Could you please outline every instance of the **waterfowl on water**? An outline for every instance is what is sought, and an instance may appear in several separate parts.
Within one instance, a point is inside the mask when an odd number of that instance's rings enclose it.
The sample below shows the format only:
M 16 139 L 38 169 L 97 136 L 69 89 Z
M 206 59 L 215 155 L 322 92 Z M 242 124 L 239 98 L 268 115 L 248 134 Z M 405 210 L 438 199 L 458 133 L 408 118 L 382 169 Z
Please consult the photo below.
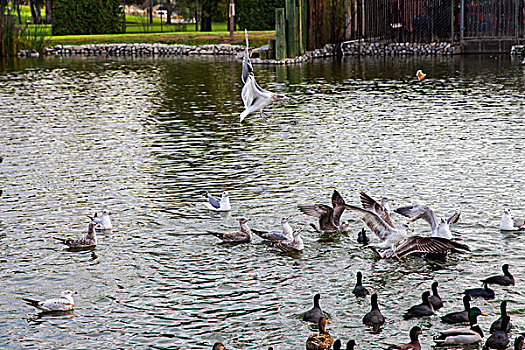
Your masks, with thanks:
M 293 230 L 289 223 L 292 218 L 291 216 L 289 217 L 281 219 L 281 225 L 283 229 L 282 231 L 263 231 L 252 229 L 250 230 L 256 234 L 260 237 L 266 240 L 277 241 L 289 240 L 292 241 L 293 239 Z
M 525 341 L 525 338 L 521 335 L 515 339 L 514 348 L 514 350 L 523 350 L 524 345 Z
M 221 198 L 215 197 L 211 195 L 210 195 L 208 191 L 206 191 L 205 197 L 209 200 L 203 204 L 210 210 L 217 211 L 230 211 L 231 209 L 230 198 L 228 191 L 224 191 L 222 194 Z
M 368 325 L 377 326 L 381 325 L 385 323 L 385 319 L 383 315 L 381 313 L 378 306 L 377 294 L 375 292 L 371 297 L 371 311 L 370 311 L 364 316 L 362 320 L 363 324 Z
M 306 350 L 321 350 L 330 349 L 334 343 L 333 339 L 330 334 L 326 330 L 326 325 L 331 323 L 325 316 L 319 317 L 318 323 L 319 333 L 313 334 L 307 339 L 306 344 Z
M 212 350 L 228 350 L 223 343 L 219 342 L 217 342 L 213 345 Z
M 503 214 L 501 219 L 499 228 L 503 231 L 508 231 L 525 230 L 525 219 L 523 218 L 513 218 L 511 215 L 509 210 L 504 210 Z
M 499 330 L 503 330 L 507 332 L 509 332 L 511 327 L 511 322 L 509 317 L 509 321 L 505 324 L 505 328 L 503 328 L 504 324 L 503 323 L 503 319 L 507 316 L 507 301 L 502 301 L 500 305 L 500 309 L 501 315 L 497 320 L 493 322 L 490 328 L 490 333 L 493 333 Z
M 362 228 L 360 232 L 358 234 L 357 242 L 361 244 L 366 245 L 370 242 L 370 239 L 367 237 L 366 232 L 364 228 Z
M 510 274 L 509 270 L 509 266 L 508 264 L 504 264 L 503 266 L 502 264 L 502 270 L 504 274 L 503 276 L 501 275 L 492 276 L 482 280 L 483 283 L 488 284 L 496 284 L 500 285 L 505 286 L 515 285 L 515 281 L 514 277 Z
M 319 227 L 312 223 L 311 226 L 317 231 L 315 232 L 323 233 L 344 232 L 348 230 L 348 223 L 341 223 L 340 219 L 345 209 L 344 205 L 345 201 L 337 190 L 334 190 L 331 199 L 332 203 L 332 207 L 324 204 L 301 204 L 297 205 L 298 209 L 305 214 L 319 219 Z
M 448 252 L 470 251 L 469 247 L 463 244 L 440 237 L 426 237 L 414 235 L 405 239 L 396 246 L 395 253 L 392 249 L 388 249 L 381 253 L 377 252 L 380 258 L 389 258 L 396 257 L 400 258 L 415 253 L 437 254 L 440 255 L 447 254 Z
M 251 234 L 251 230 L 246 223 L 250 220 L 245 218 L 240 218 L 239 221 L 240 227 L 240 231 L 238 231 L 225 233 L 207 232 L 219 238 L 224 242 L 237 243 L 246 243 L 251 242 L 252 238 Z
M 471 298 L 469 295 L 465 295 L 464 294 L 463 299 L 464 310 L 462 311 L 457 312 L 453 312 L 441 317 L 442 322 L 450 324 L 463 323 L 469 322 L 468 313 L 470 309 L 470 304 Z
M 435 343 L 436 341 L 436 346 L 457 345 L 471 344 L 479 342 L 483 339 L 483 333 L 481 329 L 477 323 L 477 317 L 480 315 L 485 315 L 478 307 L 474 307 L 469 310 L 469 316 L 470 328 L 464 327 L 454 328 L 442 331 L 434 338 Z
M 346 345 L 346 350 L 354 350 L 355 344 L 356 346 L 355 340 L 349 340 Z M 341 340 L 338 339 L 334 342 L 333 346 L 333 350 L 341 350 L 342 343 Z
M 85 236 L 77 238 L 71 238 L 65 239 L 56 237 L 52 237 L 57 240 L 71 248 L 86 248 L 95 247 L 97 244 L 97 239 L 95 229 L 96 223 L 92 222 L 88 224 L 88 231 Z
M 394 226 L 390 218 L 390 212 L 389 199 L 385 197 L 381 197 L 381 203 L 379 203 L 364 192 L 362 190 L 360 193 L 360 201 L 363 209 L 370 211 L 376 214 L 380 217 L 391 226 Z
M 45 312 L 58 311 L 65 311 L 72 310 L 75 304 L 74 301 L 73 296 L 77 292 L 69 290 L 66 290 L 61 292 L 60 298 L 50 299 L 43 301 L 39 301 L 31 299 L 26 298 L 22 298 L 27 304 L 35 307 Z
M 510 317 L 507 315 L 502 318 L 501 325 L 502 329 L 496 331 L 492 334 L 490 336 L 487 340 L 485 344 L 485 348 L 492 349 L 505 349 L 507 345 L 508 345 L 510 341 L 508 337 L 507 331 L 507 327 L 510 322 Z
M 441 298 L 438 293 L 437 288 L 439 284 L 437 281 L 433 282 L 433 283 L 431 287 L 433 295 L 432 293 L 429 298 L 430 302 L 435 310 L 438 310 L 443 307 L 443 302 Z
M 416 350 L 421 350 L 421 346 L 419 340 L 419 336 L 422 332 L 422 329 L 418 326 L 414 326 L 410 331 L 409 336 L 410 334 L 410 343 L 403 343 L 396 345 L 392 345 L 387 348 L 390 349 L 394 349 L 407 350 L 411 349 Z
M 370 294 L 367 288 L 363 287 L 362 284 L 362 274 L 363 273 L 359 272 L 357 274 L 357 280 L 356 285 L 353 290 L 352 293 L 357 296 L 360 297 L 365 297 L 365 296 Z
M 242 74 L 241 78 L 244 85 L 242 89 L 241 96 L 244 104 L 245 110 L 240 114 L 240 123 L 250 114 L 259 112 L 260 116 L 266 121 L 263 116 L 263 109 L 274 101 L 289 99 L 283 95 L 270 92 L 261 88 L 256 81 L 253 71 L 253 67 L 250 61 L 249 53 L 248 48 L 249 50 L 248 35 L 245 29 L 245 37 L 246 43 L 245 54 L 243 59 Z
M 429 316 L 434 314 L 434 309 L 429 299 L 430 293 L 429 291 L 425 291 L 422 295 L 422 303 L 411 307 L 412 308 L 408 309 L 404 316 L 407 318 L 420 317 Z
M 321 308 L 320 307 L 319 301 L 321 297 L 320 294 L 316 294 L 313 299 L 314 304 L 313 308 L 306 312 L 303 316 L 302 320 L 308 322 L 314 323 L 318 323 L 320 318 L 324 316 L 324 314 Z
M 113 229 L 113 226 L 110 218 L 111 212 L 107 210 L 103 210 L 101 214 L 102 214 L 101 217 L 98 217 L 96 212 L 93 216 L 86 215 L 89 218 L 96 224 L 95 228 L 99 230 L 109 230 Z
M 481 297 L 487 299 L 493 299 L 495 298 L 495 294 L 494 290 L 490 289 L 487 284 L 488 283 L 483 283 L 483 288 L 479 288 L 467 289 L 464 293 L 472 297 Z
M 445 220 L 444 218 L 441 218 L 439 224 L 437 218 L 433 210 L 426 206 L 422 205 L 412 205 L 410 206 L 401 207 L 394 209 L 395 212 L 407 217 L 411 219 L 407 224 L 409 224 L 419 219 L 423 219 L 425 221 L 430 225 L 432 230 L 431 237 L 440 237 L 448 239 L 452 239 L 452 234 L 451 234 L 449 225 L 457 222 L 460 216 L 460 212 L 456 212 L 451 216 Z
M 291 252 L 300 251 L 304 249 L 304 244 L 303 240 L 301 236 L 301 227 L 293 232 L 293 240 L 266 240 L 265 243 L 270 246 L 278 249 L 284 252 Z

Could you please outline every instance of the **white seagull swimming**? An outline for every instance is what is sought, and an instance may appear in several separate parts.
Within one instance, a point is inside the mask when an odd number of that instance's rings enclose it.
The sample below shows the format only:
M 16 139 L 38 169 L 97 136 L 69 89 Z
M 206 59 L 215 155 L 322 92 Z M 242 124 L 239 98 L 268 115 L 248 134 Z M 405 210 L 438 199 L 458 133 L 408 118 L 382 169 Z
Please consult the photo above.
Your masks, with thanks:
M 211 195 L 210 195 L 207 190 L 205 196 L 208 200 L 209 201 L 204 203 L 204 204 L 209 210 L 218 211 L 229 211 L 231 210 L 231 206 L 228 191 L 224 191 L 220 199 Z
M 451 216 L 447 219 L 441 218 L 439 224 L 436 216 L 433 210 L 428 207 L 424 205 L 411 205 L 409 206 L 399 207 L 394 210 L 395 212 L 411 219 L 407 224 L 410 224 L 421 218 L 427 222 L 431 227 L 432 232 L 430 237 L 440 237 L 448 239 L 452 239 L 452 236 L 449 225 L 458 222 L 461 213 L 457 211 Z
M 49 299 L 44 301 L 39 301 L 27 298 L 22 299 L 27 302 L 27 304 L 35 307 L 43 311 L 49 312 L 52 311 L 66 311 L 74 309 L 74 304 L 73 295 L 78 293 L 74 291 L 68 290 L 64 290 L 61 294 L 60 298 Z
M 96 213 L 92 216 L 87 215 L 87 217 L 91 219 L 96 225 L 95 229 L 102 230 L 111 230 L 113 227 L 112 223 L 110 218 L 111 212 L 107 210 L 103 210 L 102 213 L 101 217 L 98 217 L 98 214 Z
M 287 100 L 288 98 L 283 95 L 270 92 L 263 89 L 257 84 L 253 71 L 253 67 L 250 61 L 249 52 L 249 47 L 247 30 L 245 28 L 246 49 L 243 61 L 242 75 L 241 77 L 244 84 L 241 94 L 245 109 L 240 116 L 240 121 L 241 123 L 248 115 L 259 112 L 260 116 L 266 121 L 262 114 L 264 114 L 262 110 L 272 102 L 280 100 Z
M 500 230 L 504 231 L 508 231 L 525 230 L 525 219 L 521 218 L 514 218 L 510 215 L 510 211 L 509 210 L 505 210 L 502 216 L 500 224 Z

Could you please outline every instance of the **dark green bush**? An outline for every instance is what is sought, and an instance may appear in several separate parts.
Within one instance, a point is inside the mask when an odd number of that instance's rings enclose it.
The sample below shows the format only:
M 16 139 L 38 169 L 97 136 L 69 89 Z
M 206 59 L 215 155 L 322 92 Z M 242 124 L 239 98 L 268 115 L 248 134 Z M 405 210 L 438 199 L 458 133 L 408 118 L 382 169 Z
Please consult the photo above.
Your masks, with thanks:
M 275 29 L 275 8 L 284 8 L 284 0 L 242 0 L 240 1 L 236 1 L 236 17 L 237 27 L 241 30 L 247 29 L 250 30 L 271 30 Z
M 123 33 L 125 31 L 124 14 L 120 7 L 120 0 L 53 0 L 53 22 L 52 29 L 53 35 L 101 34 Z

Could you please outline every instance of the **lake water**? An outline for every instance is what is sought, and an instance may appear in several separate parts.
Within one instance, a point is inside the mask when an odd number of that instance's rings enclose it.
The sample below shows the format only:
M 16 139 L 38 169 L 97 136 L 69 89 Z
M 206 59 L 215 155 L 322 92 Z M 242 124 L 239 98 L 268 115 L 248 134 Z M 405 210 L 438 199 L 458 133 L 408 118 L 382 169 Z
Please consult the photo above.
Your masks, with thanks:
M 260 86 L 290 96 L 291 101 L 269 107 L 271 124 L 251 115 L 240 125 L 241 63 L 230 58 L 116 59 L 56 58 L 0 61 L 0 153 L 5 159 L 0 165 L 0 320 L 0 349 L 210 349 L 214 341 L 222 341 L 231 349 L 302 349 L 308 336 L 316 329 L 297 318 L 311 307 L 313 294 L 322 293 L 321 305 L 334 322 L 328 329 L 335 338 L 356 339 L 359 349 L 380 349 L 387 344 L 408 341 L 408 331 L 416 323 L 423 327 L 422 348 L 431 349 L 433 334 L 447 327 L 437 317 L 462 308 L 462 290 L 480 285 L 479 279 L 501 273 L 500 266 L 507 262 L 518 283 L 513 287 L 496 287 L 496 300 L 472 302 L 491 316 L 478 319 L 485 333 L 499 314 L 499 302 L 506 299 L 514 328 L 512 338 L 525 330 L 525 233 L 501 233 L 498 227 L 503 208 L 510 208 L 513 214 L 525 216 L 525 69 L 509 56 L 346 58 L 342 60 L 321 60 L 299 66 L 254 66 Z M 355 242 L 362 223 L 347 212 L 343 218 L 352 222 L 350 234 L 319 235 L 308 226 L 316 219 L 302 215 L 295 206 L 300 203 L 327 203 L 335 187 L 349 203 L 358 204 L 359 191 L 394 199 L 393 207 L 417 203 L 428 204 L 442 217 L 461 210 L 461 221 L 451 228 L 455 237 L 471 247 L 471 252 L 450 255 L 446 261 L 428 261 L 415 257 L 388 261 L 374 260 L 370 251 Z M 205 232 L 237 230 L 239 217 L 248 217 L 252 228 L 277 230 L 281 217 L 293 215 L 292 227 L 303 227 L 304 252 L 290 255 L 274 251 L 255 237 L 252 244 L 227 245 Z M 69 252 L 52 238 L 82 236 L 89 220 L 84 216 L 106 208 L 111 210 L 115 230 L 101 235 L 95 252 Z M 360 323 L 369 306 L 369 300 L 357 300 L 351 292 L 357 271 L 363 271 L 365 286 L 379 294 L 379 305 L 388 322 L 376 333 Z M 65 289 L 78 291 L 74 313 L 56 316 L 40 315 L 21 298 L 52 298 Z M 433 317 L 406 321 L 402 315 L 436 279 L 446 306 Z M 230 191 L 233 209 L 228 215 L 209 212 L 202 205 L 205 189 L 218 195 L 225 189 Z M 414 81 L 418 68 L 429 74 L 422 83 Z M 423 235 L 430 231 L 423 221 L 412 226 Z M 407 220 L 394 213 L 393 221 Z

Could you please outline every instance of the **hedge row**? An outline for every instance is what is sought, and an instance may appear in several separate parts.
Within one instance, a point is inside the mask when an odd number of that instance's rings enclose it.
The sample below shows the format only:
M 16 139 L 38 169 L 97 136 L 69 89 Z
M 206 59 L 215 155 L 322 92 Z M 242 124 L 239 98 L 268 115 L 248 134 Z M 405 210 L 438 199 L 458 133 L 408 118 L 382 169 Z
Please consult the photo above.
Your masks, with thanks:
M 125 19 L 124 14 L 120 7 L 120 0 L 53 0 L 53 18 L 52 31 L 53 35 L 70 35 L 93 34 L 102 34 L 123 33 L 125 30 Z
M 246 29 L 251 30 L 271 30 L 275 29 L 275 8 L 284 8 L 284 0 L 244 0 L 240 1 L 236 1 L 236 17 L 237 27 L 242 30 Z

